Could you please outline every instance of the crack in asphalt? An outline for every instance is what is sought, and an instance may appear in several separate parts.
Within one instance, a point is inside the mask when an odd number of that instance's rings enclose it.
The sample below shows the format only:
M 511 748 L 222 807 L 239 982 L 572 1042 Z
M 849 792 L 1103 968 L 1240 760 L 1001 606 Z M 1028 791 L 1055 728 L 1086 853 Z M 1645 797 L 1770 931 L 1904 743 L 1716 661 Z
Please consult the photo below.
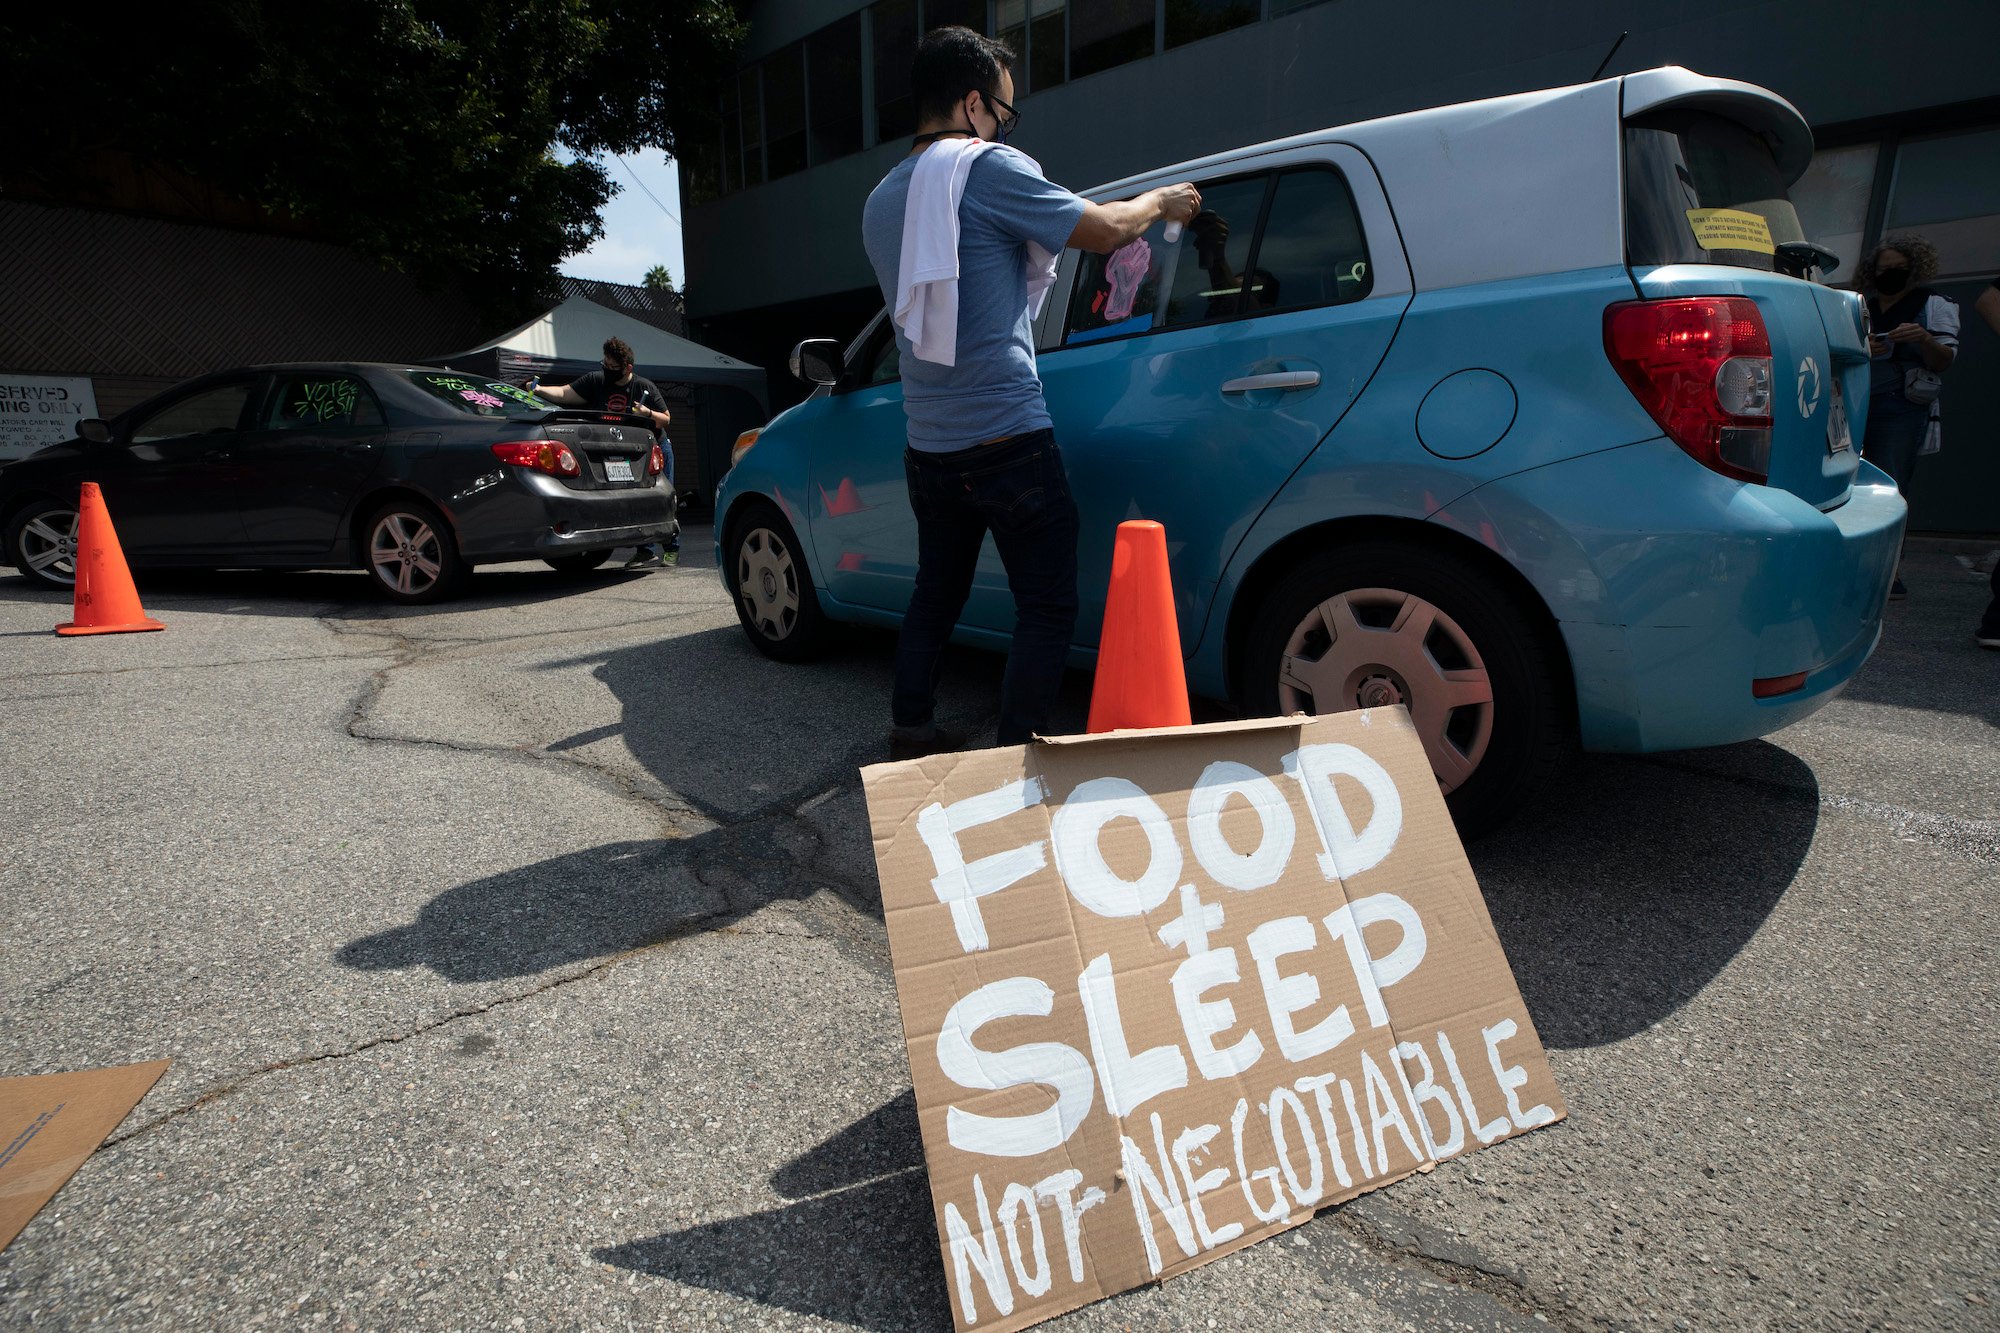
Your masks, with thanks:
M 1444 1257 L 1425 1248 L 1425 1238 L 1419 1233 L 1402 1242 L 1387 1235 L 1344 1205 L 1329 1211 L 1332 1222 L 1362 1249 L 1390 1264 L 1414 1268 L 1439 1281 L 1482 1294 L 1513 1311 L 1561 1329 L 1580 1331 L 1600 1325 L 1541 1297 L 1517 1277 L 1462 1260 Z M 1359 1198 L 1379 1197 L 1382 1191 L 1371 1191 Z

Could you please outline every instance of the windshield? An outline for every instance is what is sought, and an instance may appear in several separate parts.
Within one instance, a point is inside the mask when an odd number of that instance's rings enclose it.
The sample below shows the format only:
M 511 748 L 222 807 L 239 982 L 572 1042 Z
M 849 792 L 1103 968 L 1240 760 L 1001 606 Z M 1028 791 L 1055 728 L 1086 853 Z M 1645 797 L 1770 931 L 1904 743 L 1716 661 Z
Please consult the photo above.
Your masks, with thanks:
M 1744 125 L 1707 112 L 1665 112 L 1628 121 L 1625 129 L 1627 245 L 1629 262 L 1635 266 L 1681 263 L 1725 264 L 1768 271 L 1780 270 L 1775 247 L 1805 239 L 1784 178 L 1767 143 Z
M 407 374 L 413 384 L 461 412 L 482 417 L 518 420 L 534 420 L 553 410 L 553 406 L 518 386 L 477 376 L 435 371 L 411 371 Z

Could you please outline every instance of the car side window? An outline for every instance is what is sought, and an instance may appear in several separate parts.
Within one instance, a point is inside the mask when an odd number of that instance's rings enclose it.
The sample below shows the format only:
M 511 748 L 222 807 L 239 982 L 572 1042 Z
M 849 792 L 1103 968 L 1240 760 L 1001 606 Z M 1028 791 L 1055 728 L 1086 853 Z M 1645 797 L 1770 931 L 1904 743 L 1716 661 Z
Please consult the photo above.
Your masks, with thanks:
M 900 351 L 891 320 L 885 316 L 856 350 L 836 391 L 841 392 L 893 383 L 900 379 Z
M 254 381 L 242 380 L 211 387 L 170 404 L 136 423 L 130 434 L 130 443 L 147 444 L 240 430 Z
M 1203 185 L 1204 208 L 1171 245 L 1165 240 L 1166 225 L 1157 223 L 1140 237 L 1109 255 L 1085 254 L 1079 263 L 1067 314 L 1063 344 L 1067 346 L 1234 317 L 1244 308 L 1243 286 L 1258 223 L 1270 185 L 1270 176 L 1261 175 Z
M 1348 185 L 1338 171 L 1316 168 L 1281 174 L 1255 254 L 1248 313 L 1314 308 L 1364 299 L 1373 286 L 1359 215 Z
M 264 428 L 279 430 L 382 425 L 384 420 L 380 408 L 368 387 L 354 376 L 335 373 L 293 373 L 279 377 L 274 394 L 265 410 Z
M 1251 269 L 1255 235 L 1270 183 L 1269 176 L 1222 182 L 1203 190 L 1203 208 L 1187 225 L 1181 239 L 1172 287 L 1161 327 L 1174 327 L 1231 318 L 1259 307 L 1264 293 Z

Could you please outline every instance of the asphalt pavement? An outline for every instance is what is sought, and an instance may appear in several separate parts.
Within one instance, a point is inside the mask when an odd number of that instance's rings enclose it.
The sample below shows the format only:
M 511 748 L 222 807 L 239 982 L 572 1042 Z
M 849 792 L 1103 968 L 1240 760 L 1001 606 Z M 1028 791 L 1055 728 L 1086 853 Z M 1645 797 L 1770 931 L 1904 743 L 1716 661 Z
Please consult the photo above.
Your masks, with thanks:
M 883 756 L 892 638 L 860 632 L 825 662 L 782 667 L 750 651 L 694 531 L 682 569 L 575 581 L 527 564 L 480 572 L 466 600 L 437 608 L 388 608 L 352 573 L 148 576 L 140 592 L 166 633 L 58 640 L 67 601 L 0 574 L 0 731 L 17 763 L 0 799 L 0 1075 L 173 1058 L 167 1075 L 0 1258 L 0 1325 L 25 1328 L 949 1328 L 857 770 Z M 1970 640 L 1986 586 L 1949 554 L 1912 553 L 1881 649 L 1842 700 L 1768 740 L 1681 755 L 1585 759 L 1534 808 L 1470 853 L 1570 1109 L 1569 1120 L 1363 1197 L 1275 1240 L 1059 1320 L 1058 1328 L 1994 1328 L 2000 1321 L 2000 1173 L 1993 1133 L 2000 912 L 2000 657 Z M 944 719 L 991 735 L 999 660 L 969 651 L 952 657 Z M 1066 720 L 1081 727 L 1087 682 L 1071 679 Z

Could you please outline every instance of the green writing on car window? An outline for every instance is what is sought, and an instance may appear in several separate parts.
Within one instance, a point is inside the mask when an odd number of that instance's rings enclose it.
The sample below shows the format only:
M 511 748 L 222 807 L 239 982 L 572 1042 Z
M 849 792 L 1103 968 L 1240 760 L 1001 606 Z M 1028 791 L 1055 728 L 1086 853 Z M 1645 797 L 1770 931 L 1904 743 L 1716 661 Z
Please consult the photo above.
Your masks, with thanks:
M 543 402 L 533 394 L 514 385 L 498 382 L 489 382 L 484 386 L 491 392 L 503 395 L 518 402 L 538 407 L 544 406 Z
M 292 405 L 292 415 L 299 420 L 325 421 L 353 415 L 357 401 L 357 389 L 352 381 L 341 380 L 325 382 L 302 382 L 296 387 L 300 396 Z
M 433 375 L 425 377 L 429 383 L 447 391 L 457 392 L 473 387 L 465 379 L 452 376 L 442 376 Z

